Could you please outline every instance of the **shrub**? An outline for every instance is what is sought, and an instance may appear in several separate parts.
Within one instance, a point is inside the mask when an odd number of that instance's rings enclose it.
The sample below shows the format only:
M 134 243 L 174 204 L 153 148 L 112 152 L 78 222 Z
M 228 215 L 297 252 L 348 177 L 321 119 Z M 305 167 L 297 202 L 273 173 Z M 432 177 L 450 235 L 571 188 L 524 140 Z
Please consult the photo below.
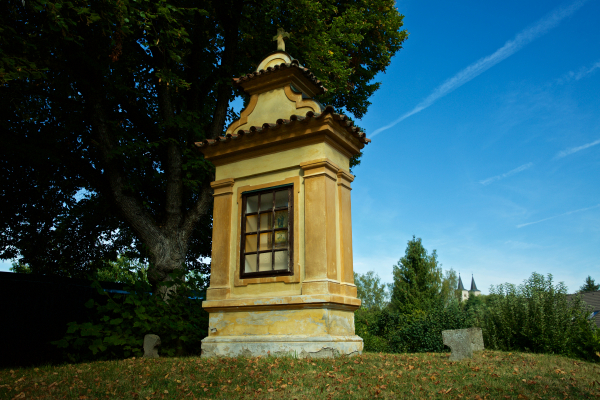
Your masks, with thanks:
M 396 330 L 388 334 L 390 351 L 397 353 L 408 352 L 410 353 L 421 352 L 439 352 L 448 351 L 448 348 L 443 344 L 442 335 L 442 330 L 457 329 L 461 329 L 470 327 L 467 313 L 455 302 L 446 307 L 435 307 L 431 309 L 425 314 L 424 313 L 403 316 L 403 320 L 398 326 Z
M 567 297 L 567 290 L 563 282 L 552 285 L 552 275 L 549 274 L 547 278 L 535 272 L 523 285 L 518 286 L 507 284 L 492 287 L 485 311 L 479 315 L 479 324 L 483 327 L 484 341 L 487 348 L 509 351 L 523 351 L 571 356 L 592 360 L 596 358 L 594 353 L 600 349 L 599 333 L 593 322 L 588 319 L 589 314 L 580 298 L 576 297 L 569 301 Z
M 399 313 L 389 309 L 377 310 L 358 310 L 355 315 L 355 321 L 356 333 L 364 339 L 364 351 L 377 352 L 390 352 L 394 353 L 411 352 L 432 352 L 449 351 L 443 344 L 441 332 L 447 329 L 458 329 L 470 327 L 468 315 L 456 301 L 445 307 L 440 304 L 427 312 L 421 310 L 417 310 L 409 314 Z
M 158 295 L 152 295 L 150 284 L 144 279 L 142 271 L 138 271 L 139 278 L 130 286 L 126 286 L 127 294 L 109 295 L 96 280 L 93 284 L 102 296 L 107 296 L 107 300 L 103 305 L 91 299 L 85 305 L 91 310 L 89 322 L 69 322 L 66 337 L 52 344 L 64 349 L 64 356 L 72 362 L 132 357 L 143 355 L 143 339 L 146 334 L 157 334 L 161 339 L 160 353 L 170 356 L 199 352 L 201 339 L 207 335 L 208 321 L 207 313 L 202 309 L 199 297 L 205 285 L 200 275 L 191 275 L 185 280 L 182 272 L 171 273 L 171 281 L 160 284 L 169 289 L 175 285 L 176 290 L 171 290 L 167 302 Z

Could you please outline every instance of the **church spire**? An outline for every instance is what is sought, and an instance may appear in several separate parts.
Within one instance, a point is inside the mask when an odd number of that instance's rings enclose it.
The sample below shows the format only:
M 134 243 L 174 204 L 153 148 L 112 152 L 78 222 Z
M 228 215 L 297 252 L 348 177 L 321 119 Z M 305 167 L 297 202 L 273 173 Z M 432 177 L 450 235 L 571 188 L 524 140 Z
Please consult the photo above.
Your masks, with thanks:
M 465 290 L 463 285 L 462 280 L 460 276 L 460 272 L 459 274 L 458 286 L 457 290 Z
M 470 291 L 480 291 L 477 289 L 474 279 L 472 274 L 472 278 Z

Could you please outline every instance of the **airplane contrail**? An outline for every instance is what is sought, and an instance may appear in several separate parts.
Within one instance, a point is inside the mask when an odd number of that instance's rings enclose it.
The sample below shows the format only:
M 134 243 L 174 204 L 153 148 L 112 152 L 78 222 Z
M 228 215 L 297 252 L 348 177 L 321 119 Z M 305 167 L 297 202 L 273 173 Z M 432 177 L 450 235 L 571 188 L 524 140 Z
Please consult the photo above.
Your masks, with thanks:
M 596 145 L 600 144 L 600 139 L 590 143 L 585 144 L 581 146 L 570 148 L 559 152 L 555 157 L 555 159 L 557 159 L 565 157 L 569 155 L 588 148 Z
M 503 174 L 482 180 L 479 183 L 485 186 L 491 183 L 505 178 L 525 170 L 535 165 L 531 162 L 529 162 Z
M 585 4 L 588 0 L 578 0 L 566 6 L 559 7 L 548 14 L 532 26 L 522 31 L 516 35 L 514 39 L 508 41 L 500 48 L 490 55 L 482 58 L 464 69 L 438 87 L 426 98 L 410 111 L 406 113 L 391 123 L 379 128 L 369 135 L 371 138 L 384 131 L 391 128 L 407 118 L 431 106 L 434 102 L 448 94 L 471 80 L 503 60 L 507 58 L 550 30 L 558 25 L 561 21 L 570 16 Z
M 571 211 L 561 214 L 546 218 L 536 221 L 528 223 L 520 224 L 515 227 L 520 228 L 527 226 L 535 224 L 549 220 L 563 216 L 569 215 L 575 213 L 585 211 L 599 207 L 600 207 L 600 204 L 597 204 L 597 205 L 589 207 Z

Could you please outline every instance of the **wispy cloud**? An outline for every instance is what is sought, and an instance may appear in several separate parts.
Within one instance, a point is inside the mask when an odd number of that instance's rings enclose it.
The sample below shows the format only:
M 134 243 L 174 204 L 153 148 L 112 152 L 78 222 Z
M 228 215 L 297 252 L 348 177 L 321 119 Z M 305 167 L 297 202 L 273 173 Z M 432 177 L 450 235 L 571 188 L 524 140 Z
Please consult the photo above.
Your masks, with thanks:
M 600 144 L 600 139 L 597 140 L 583 145 L 582 146 L 574 147 L 560 151 L 561 152 L 557 153 L 554 159 L 559 159 L 567 156 L 580 151 L 596 145 Z
M 484 180 L 481 180 L 479 183 L 485 186 L 486 185 L 513 175 L 523 171 L 535 165 L 531 162 L 529 162 L 503 174 L 488 178 Z
M 368 136 L 373 137 L 382 132 L 394 126 L 409 117 L 429 107 L 436 101 L 468 82 L 487 70 L 510 56 L 525 46 L 555 27 L 564 19 L 570 16 L 586 3 L 587 0 L 578 0 L 568 5 L 557 8 L 533 25 L 517 34 L 514 39 L 508 41 L 500 48 L 490 55 L 481 59 L 470 65 L 445 82 L 437 88 L 414 108 L 391 123 L 379 128 Z
M 581 212 L 600 207 L 600 204 L 597 204 L 597 205 L 590 207 L 580 209 L 571 211 L 561 214 L 550 217 L 533 222 L 522 224 L 516 226 L 517 228 L 521 228 L 527 226 L 540 223 L 545 221 L 564 216 L 576 213 Z
M 584 67 L 580 68 L 578 72 L 570 71 L 556 81 L 559 84 L 564 84 L 573 81 L 577 81 L 587 76 L 596 70 L 600 68 L 600 60 L 589 67 Z

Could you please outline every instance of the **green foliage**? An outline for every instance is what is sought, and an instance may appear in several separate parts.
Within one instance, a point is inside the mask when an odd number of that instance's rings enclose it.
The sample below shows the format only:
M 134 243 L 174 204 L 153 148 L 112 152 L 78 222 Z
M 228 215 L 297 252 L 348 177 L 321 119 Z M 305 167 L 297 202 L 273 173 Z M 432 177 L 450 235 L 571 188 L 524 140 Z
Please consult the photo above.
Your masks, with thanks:
M 379 329 L 375 326 L 379 323 L 379 314 L 384 311 L 375 308 L 371 309 L 361 308 L 355 312 L 355 329 L 356 335 L 360 336 L 363 339 L 364 351 L 371 352 L 389 352 L 389 345 L 386 338 L 378 334 Z
M 35 272 L 82 278 L 103 267 L 101 260 L 114 260 L 123 253 L 164 270 L 181 267 L 208 272 L 199 259 L 210 255 L 211 233 L 210 186 L 214 167 L 199 154 L 193 143 L 223 134 L 226 125 L 238 117 L 230 104 L 237 96 L 248 97 L 234 90 L 230 79 L 253 71 L 261 60 L 276 48 L 271 39 L 279 26 L 291 33 L 285 49 L 309 68 L 329 90 L 320 100 L 360 119 L 367 112 L 370 97 L 380 85 L 373 78 L 385 70 L 409 34 L 402 29 L 403 19 L 392 0 L 322 2 L 315 0 L 267 0 L 259 2 L 231 0 L 213 2 L 185 0 L 111 0 L 91 2 L 80 0 L 7 0 L 0 3 L 0 129 L 5 133 L 0 151 L 1 191 L 12 195 L 0 198 L 0 259 L 22 258 Z M 158 265 L 165 260 L 176 260 L 171 265 Z M 359 163 L 358 158 L 352 158 L 351 167 Z
M 600 341 L 598 341 L 598 330 L 588 317 L 589 313 L 578 296 L 568 300 L 566 286 L 561 282 L 553 286 L 551 274 L 546 277 L 540 274 L 534 273 L 522 285 L 502 284 L 491 288 L 484 312 L 479 314 L 477 323 L 483 328 L 484 341 L 487 348 L 509 351 L 525 351 L 550 354 L 559 354 L 593 360 L 597 359 L 593 352 L 600 351 Z
M 138 279 L 130 286 L 126 286 L 127 295 L 111 295 L 104 291 L 97 280 L 93 284 L 101 295 L 106 297 L 106 301 L 98 302 L 91 299 L 85 304 L 90 310 L 90 320 L 85 322 L 70 322 L 65 338 L 51 343 L 63 349 L 65 356 L 72 362 L 121 358 L 143 355 L 143 339 L 146 334 L 157 334 L 161 339 L 159 354 L 170 356 L 199 353 L 201 339 L 207 335 L 208 319 L 207 313 L 202 309 L 199 297 L 204 289 L 205 283 L 198 274 L 192 274 L 185 280 L 182 272 L 177 271 L 170 275 L 171 280 L 158 284 L 167 288 L 177 287 L 175 291 L 171 291 L 167 301 L 163 300 L 160 295 L 151 295 L 151 286 L 144 277 L 142 271 L 137 271 Z
M 361 308 L 365 309 L 380 309 L 386 306 L 389 300 L 389 293 L 385 284 L 381 283 L 380 277 L 373 271 L 370 271 L 365 274 L 361 274 L 354 272 L 354 282 L 357 288 L 357 296 L 362 302 Z
M 460 293 L 457 289 L 458 285 L 458 276 L 455 270 L 451 269 L 444 271 L 444 275 L 443 275 L 440 293 L 440 296 L 443 304 L 449 304 L 455 301 L 460 298 Z
M 410 352 L 439 352 L 449 350 L 443 345 L 441 331 L 449 329 L 460 329 L 470 327 L 472 322 L 462 307 L 456 301 L 445 307 L 439 305 L 432 308 L 427 312 L 420 310 L 416 310 L 411 313 L 400 313 L 388 308 L 381 310 L 358 310 L 355 314 L 355 322 L 356 334 L 363 338 L 365 351 L 401 353 Z
M 13 261 L 9 270 L 10 271 L 14 273 L 18 273 L 27 274 L 31 273 L 31 271 L 30 267 L 26 264 L 19 261 Z
M 380 283 L 379 277 L 372 272 L 363 275 L 355 274 L 355 280 L 360 298 L 365 306 L 355 313 L 355 331 L 363 338 L 366 351 L 385 352 L 432 352 L 447 351 L 442 342 L 441 331 L 449 329 L 460 329 L 472 326 L 475 312 L 460 305 L 456 293 L 458 279 L 455 271 L 451 269 L 442 277 L 442 270 L 438 264 L 436 250 L 429 255 L 419 239 L 414 236 L 408 243 L 405 254 L 394 268 L 394 282 L 391 288 L 391 303 L 387 307 L 383 300 L 385 296 L 385 286 Z
M 437 254 L 435 250 L 429 255 L 427 251 L 423 246 L 420 238 L 416 238 L 413 234 L 413 238 L 408 242 L 404 257 L 401 258 L 398 263 L 393 269 L 393 276 L 394 280 L 391 298 L 391 307 L 401 313 L 409 314 L 417 310 L 421 310 L 425 311 L 435 306 L 440 300 L 440 292 L 442 281 L 442 272 L 437 260 Z
M 580 289 L 580 293 L 587 292 L 592 292 L 600 290 L 600 284 L 596 284 L 594 279 L 590 276 L 588 276 L 585 281 L 585 283 Z
M 125 255 L 121 255 L 117 257 L 116 261 L 106 261 L 102 269 L 98 270 L 95 278 L 100 281 L 108 282 L 127 283 L 134 286 L 137 279 L 141 279 L 148 283 L 147 274 L 148 265 L 147 265 L 131 259 Z
M 437 352 L 448 351 L 448 348 L 442 343 L 442 330 L 469 328 L 471 325 L 467 314 L 456 302 L 447 307 L 435 307 L 431 309 L 425 314 L 421 314 L 403 315 L 403 319 L 396 330 L 389 335 L 389 342 L 391 351 L 400 353 L 405 352 Z

